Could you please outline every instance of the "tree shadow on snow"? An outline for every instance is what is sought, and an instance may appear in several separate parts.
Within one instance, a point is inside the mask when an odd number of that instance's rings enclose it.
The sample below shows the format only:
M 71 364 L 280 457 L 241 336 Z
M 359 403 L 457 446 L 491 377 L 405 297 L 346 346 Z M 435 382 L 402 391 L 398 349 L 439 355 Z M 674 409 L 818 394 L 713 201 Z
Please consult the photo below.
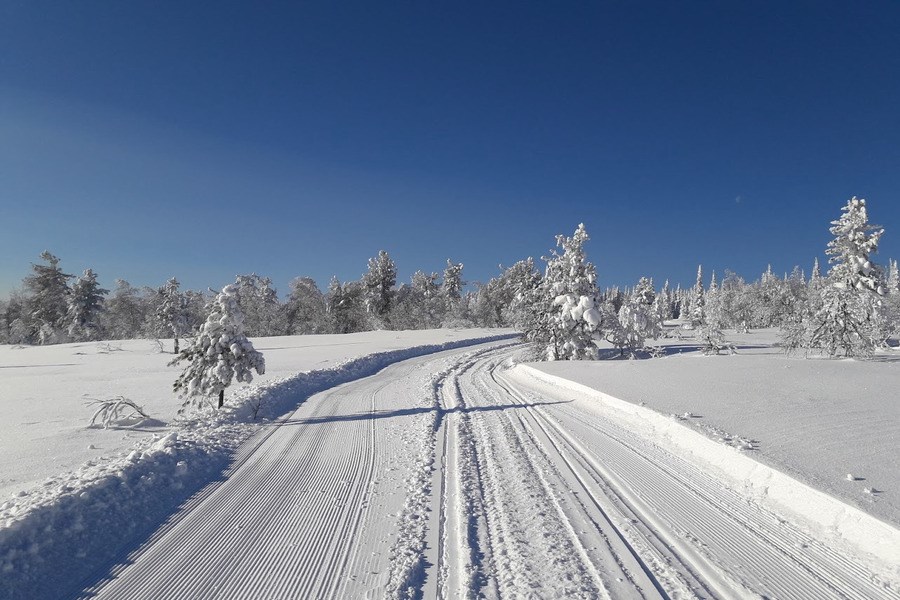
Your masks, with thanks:
M 290 426 L 345 422 L 394 418 L 430 413 L 436 413 L 439 418 L 449 414 L 458 413 L 463 414 L 467 413 L 488 412 L 536 407 L 568 403 L 573 401 L 553 401 L 549 402 L 505 404 L 488 406 L 443 408 L 433 407 L 422 407 L 392 410 L 377 410 L 368 412 L 343 415 L 334 415 L 296 419 L 288 419 L 278 423 L 273 423 L 274 426 Z

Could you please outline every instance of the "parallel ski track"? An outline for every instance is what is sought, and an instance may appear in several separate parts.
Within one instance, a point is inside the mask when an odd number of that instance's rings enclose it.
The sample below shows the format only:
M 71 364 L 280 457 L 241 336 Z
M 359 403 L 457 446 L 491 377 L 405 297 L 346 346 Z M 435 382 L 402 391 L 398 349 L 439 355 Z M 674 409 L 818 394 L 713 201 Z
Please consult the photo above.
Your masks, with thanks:
M 553 597 L 590 598 L 700 598 L 897 599 L 900 595 L 855 558 L 836 551 L 697 466 L 623 426 L 594 406 L 571 401 L 572 394 L 511 377 L 503 365 L 518 349 L 506 347 L 449 353 L 398 363 L 376 376 L 332 389 L 244 448 L 225 482 L 212 483 L 106 580 L 85 591 L 85 596 L 107 598 L 321 598 L 380 597 L 396 587 L 388 578 L 401 577 L 398 597 L 485 598 Z M 428 465 L 433 465 L 431 508 L 421 539 L 403 538 L 404 517 L 399 510 Z M 409 573 L 399 572 L 386 562 L 393 555 L 404 556 Z M 422 404 L 421 391 L 431 381 L 434 405 Z M 402 415 L 435 417 L 435 430 L 418 416 L 410 422 Z M 420 426 L 436 437 L 419 438 Z
M 344 385 L 329 392 L 314 412 L 297 424 L 289 421 L 275 429 L 230 475 L 227 485 L 218 484 L 198 505 L 171 524 L 161 536 L 132 559 L 141 569 L 121 569 L 118 577 L 91 593 L 110 598 L 314 598 L 334 596 L 367 505 L 364 499 L 371 484 L 377 449 L 375 442 L 376 419 L 361 417 L 341 422 L 336 427 L 306 426 L 302 421 L 328 420 L 330 415 L 352 413 L 352 410 L 339 412 Z M 367 411 L 374 412 L 379 394 L 394 381 L 386 380 L 368 394 Z
M 635 551 L 646 556 L 646 565 L 668 564 L 680 577 L 667 592 L 674 596 L 688 591 L 699 596 L 736 597 L 843 598 L 898 598 L 898 593 L 876 578 L 866 567 L 764 509 L 740 493 L 730 489 L 695 465 L 672 455 L 650 441 L 610 421 L 567 404 L 536 404 L 534 396 L 522 391 L 495 366 L 486 365 L 493 383 L 505 394 L 528 406 L 524 411 L 530 418 L 533 432 L 542 431 L 553 447 L 548 449 L 575 473 L 592 496 L 605 498 L 608 506 L 619 506 L 621 522 L 638 521 L 626 531 L 618 531 L 622 539 L 628 539 Z M 522 418 L 523 430 L 529 429 L 528 420 Z

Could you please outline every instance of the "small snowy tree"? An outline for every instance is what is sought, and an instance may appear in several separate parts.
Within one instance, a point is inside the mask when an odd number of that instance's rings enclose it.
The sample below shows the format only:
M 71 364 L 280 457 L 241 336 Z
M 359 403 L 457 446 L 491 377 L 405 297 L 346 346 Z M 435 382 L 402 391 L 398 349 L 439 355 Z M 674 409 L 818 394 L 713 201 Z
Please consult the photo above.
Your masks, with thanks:
M 656 339 L 662 334 L 661 322 L 658 310 L 654 306 L 656 295 L 653 288 L 652 281 L 645 277 L 640 279 L 632 294 L 624 303 L 618 314 L 618 320 L 623 330 L 621 334 L 617 334 L 621 344 L 620 348 L 628 350 L 633 353 L 644 347 L 648 338 Z
M 557 247 L 563 250 L 562 255 L 553 250 L 551 257 L 547 258 L 546 274 L 543 283 L 543 293 L 547 301 L 538 305 L 542 311 L 547 311 L 542 315 L 542 328 L 534 332 L 536 339 L 545 344 L 545 353 L 548 360 L 574 360 L 597 359 L 597 348 L 594 341 L 603 320 L 598 305 L 598 293 L 596 285 L 596 271 L 594 265 L 587 260 L 583 245 L 589 240 L 584 224 L 580 224 L 571 238 L 557 235 Z
M 97 276 L 91 269 L 87 269 L 74 283 L 68 298 L 68 307 L 67 318 L 69 335 L 76 340 L 101 339 L 100 316 L 104 308 L 104 297 L 109 291 L 101 288 L 97 280 Z
M 163 331 L 172 334 L 174 339 L 174 353 L 179 354 L 179 338 L 185 330 L 184 299 L 179 290 L 180 285 L 177 279 L 173 277 L 167 281 L 165 285 L 159 289 L 159 302 L 156 313 L 157 318 Z
M 703 322 L 704 314 L 704 303 L 705 299 L 704 288 L 702 278 L 702 265 L 698 266 L 696 283 L 692 291 L 690 306 L 691 310 L 689 316 L 692 326 L 696 328 Z
M 204 399 L 218 395 L 218 408 L 224 405 L 224 390 L 235 380 L 249 384 L 253 378 L 252 370 L 261 375 L 265 373 L 265 362 L 262 354 L 256 350 L 243 333 L 243 318 L 238 301 L 239 287 L 235 283 L 225 287 L 211 303 L 209 315 L 191 346 L 183 350 L 169 365 L 175 365 L 182 361 L 190 362 L 174 384 L 174 390 L 184 398 L 184 406 L 202 404 Z

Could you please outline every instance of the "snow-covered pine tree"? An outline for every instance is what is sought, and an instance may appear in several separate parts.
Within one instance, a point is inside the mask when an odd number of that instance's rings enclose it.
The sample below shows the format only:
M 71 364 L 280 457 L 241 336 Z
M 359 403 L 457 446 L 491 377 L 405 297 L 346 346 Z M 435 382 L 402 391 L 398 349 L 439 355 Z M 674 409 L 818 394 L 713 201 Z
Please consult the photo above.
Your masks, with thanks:
M 325 295 L 321 291 L 315 281 L 309 277 L 298 277 L 291 281 L 290 286 L 291 290 L 287 302 L 286 320 L 289 334 L 321 334 L 330 332 Z
M 205 399 L 218 396 L 218 408 L 224 405 L 224 391 L 235 379 L 239 382 L 250 383 L 253 378 L 252 370 L 261 375 L 265 373 L 265 362 L 262 354 L 256 350 L 244 334 L 243 319 L 239 304 L 239 285 L 232 284 L 225 287 L 210 304 L 210 312 L 190 347 L 184 349 L 169 365 L 175 365 L 184 360 L 190 362 L 174 384 L 174 391 L 180 393 L 183 400 L 183 407 L 202 404 Z
M 111 295 L 105 302 L 105 309 L 103 313 L 103 325 L 106 335 L 112 339 L 130 339 L 140 337 L 147 318 L 146 311 L 146 300 L 140 296 L 140 292 L 123 279 L 116 279 L 116 286 Z
M 253 273 L 248 275 L 238 275 L 236 281 L 239 287 L 239 297 L 242 311 L 244 315 L 244 326 L 247 333 L 250 337 L 263 336 L 273 336 L 285 334 L 287 329 L 286 316 L 284 308 L 278 299 L 277 291 L 273 286 L 270 278 Z
M 441 287 L 441 292 L 448 302 L 448 309 L 461 299 L 461 291 L 465 284 L 462 278 L 462 273 L 464 265 L 461 263 L 454 263 L 448 258 L 446 267 L 443 273 L 443 281 Z
M 882 298 L 885 292 L 881 270 L 872 262 L 871 255 L 877 252 L 878 244 L 884 230 L 869 224 L 865 200 L 853 197 L 842 210 L 842 216 L 831 224 L 830 232 L 836 237 L 827 246 L 826 252 L 832 265 L 821 293 L 821 307 L 811 316 L 806 343 L 810 348 L 819 349 L 831 357 L 841 353 L 847 356 L 870 356 L 878 345 L 884 342 L 887 329 Z
M 97 276 L 92 269 L 86 269 L 83 273 L 73 284 L 68 299 L 67 319 L 68 323 L 68 333 L 74 340 L 79 341 L 101 339 L 100 316 L 104 309 L 104 297 L 109 291 L 101 288 L 97 280 Z
M 159 291 L 159 303 L 155 312 L 163 332 L 172 334 L 174 339 L 174 353 L 178 354 L 180 350 L 179 338 L 185 330 L 184 298 L 179 291 L 180 282 L 173 276 Z
M 386 251 L 381 250 L 376 257 L 368 259 L 368 270 L 363 276 L 362 282 L 364 289 L 366 310 L 373 320 L 376 327 L 384 327 L 389 326 L 389 315 L 395 292 L 397 273 L 395 264 Z
M 698 265 L 697 277 L 695 285 L 692 291 L 690 305 L 690 312 L 689 316 L 693 327 L 699 327 L 703 321 L 704 315 L 704 308 L 705 296 L 702 278 L 702 265 Z
M 889 266 L 886 284 L 887 292 L 889 294 L 897 294 L 900 290 L 900 269 L 898 269 L 898 262 L 895 260 L 889 260 Z
M 617 334 L 617 338 L 621 337 L 620 344 L 615 341 L 611 342 L 624 351 L 626 349 L 633 353 L 644 347 L 648 338 L 657 339 L 661 334 L 661 321 L 658 313 L 654 307 L 656 296 L 651 279 L 642 277 L 630 296 L 623 305 L 618 314 L 618 320 L 622 329 L 621 334 Z
M 60 259 L 48 251 L 44 251 L 40 256 L 48 265 L 32 264 L 33 274 L 25 278 L 24 283 L 25 287 L 31 294 L 28 301 L 29 320 L 37 331 L 38 342 L 42 344 L 54 343 L 63 339 L 62 326 L 69 307 L 67 299 L 70 292 L 68 281 L 74 276 L 64 273 L 59 266 Z
M 547 263 L 543 292 L 550 303 L 542 305 L 546 311 L 543 320 L 547 331 L 538 331 L 539 341 L 546 344 L 545 355 L 548 360 L 573 360 L 596 359 L 598 350 L 594 342 L 595 336 L 599 333 L 602 317 L 598 308 L 598 291 L 596 285 L 596 271 L 594 265 L 587 260 L 583 245 L 589 240 L 584 224 L 580 224 L 571 238 L 557 235 L 557 247 L 564 249 L 561 255 L 554 250 L 551 257 L 545 259 Z

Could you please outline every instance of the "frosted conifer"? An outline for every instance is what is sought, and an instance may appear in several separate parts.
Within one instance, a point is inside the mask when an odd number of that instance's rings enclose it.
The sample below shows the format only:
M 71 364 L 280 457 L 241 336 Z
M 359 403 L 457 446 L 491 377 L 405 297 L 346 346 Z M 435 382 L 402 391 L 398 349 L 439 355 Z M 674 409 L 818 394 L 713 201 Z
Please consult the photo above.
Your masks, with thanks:
M 81 277 L 76 280 L 71 289 L 68 300 L 68 306 L 67 319 L 69 323 L 68 330 L 70 336 L 77 340 L 83 340 L 100 339 L 100 325 L 99 318 L 104 308 L 104 297 L 108 290 L 100 288 L 96 274 L 90 269 L 86 269 Z
M 185 322 L 184 299 L 179 290 L 180 282 L 173 276 L 159 291 L 160 302 L 157 308 L 156 315 L 164 332 L 171 333 L 174 339 L 174 353 L 179 354 L 179 338 L 185 329 Z
M 887 329 L 882 298 L 885 292 L 881 271 L 871 260 L 871 255 L 876 252 L 883 230 L 869 224 L 865 200 L 852 197 L 841 211 L 845 214 L 831 224 L 830 232 L 836 237 L 827 245 L 826 252 L 832 265 L 821 293 L 819 307 L 811 317 L 807 337 L 801 344 L 824 351 L 829 357 L 841 353 L 847 356 L 869 356 L 884 339 Z
M 394 296 L 397 277 L 396 266 L 386 251 L 381 250 L 376 257 L 369 259 L 368 264 L 368 270 L 364 275 L 362 281 L 365 291 L 365 304 L 367 312 L 374 317 L 377 325 L 386 325 Z
M 48 251 L 44 251 L 40 256 L 48 265 L 32 264 L 33 274 L 24 280 L 24 285 L 31 295 L 27 302 L 31 321 L 37 327 L 39 342 L 43 344 L 57 342 L 68 308 L 68 303 L 67 299 L 70 292 L 68 281 L 74 276 L 64 273 L 59 266 L 60 259 Z
M 265 362 L 262 354 L 256 350 L 243 332 L 243 318 L 238 301 L 239 286 L 234 283 L 225 287 L 210 304 L 210 312 L 191 346 L 183 350 L 169 365 L 174 365 L 184 360 L 190 362 L 174 384 L 174 390 L 182 395 L 184 406 L 202 404 L 205 399 L 218 395 L 218 407 L 222 408 L 224 401 L 224 390 L 235 380 L 249 384 L 253 378 L 252 370 L 261 375 L 265 373 Z

